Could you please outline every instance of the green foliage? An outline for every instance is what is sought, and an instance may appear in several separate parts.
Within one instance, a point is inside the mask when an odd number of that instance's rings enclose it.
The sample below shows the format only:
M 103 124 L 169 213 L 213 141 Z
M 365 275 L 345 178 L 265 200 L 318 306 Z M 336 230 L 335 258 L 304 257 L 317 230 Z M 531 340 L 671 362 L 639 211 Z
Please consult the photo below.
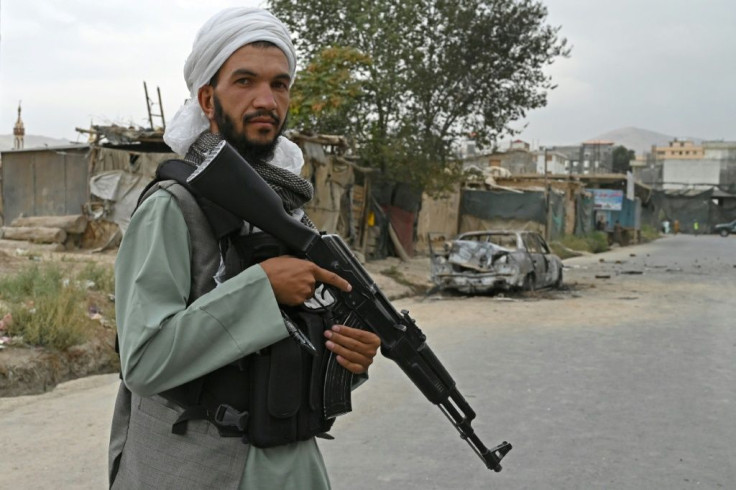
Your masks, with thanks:
M 560 241 L 568 249 L 593 253 L 598 253 L 607 251 L 609 249 L 608 242 L 608 238 L 606 233 L 601 231 L 595 231 L 583 236 L 571 235 L 564 235 Z
M 549 246 L 552 252 L 556 255 L 562 260 L 582 255 L 582 254 L 565 246 L 561 242 L 553 241 L 548 243 Z
M 358 78 L 358 74 L 370 65 L 370 58 L 356 49 L 336 47 L 328 47 L 316 54 L 305 69 L 300 72 L 291 91 L 290 121 L 293 126 L 305 131 L 326 134 L 340 134 L 350 137 L 349 128 L 345 126 L 345 121 L 355 120 L 359 100 L 363 94 L 363 81 Z
M 658 230 L 654 227 L 649 225 L 641 225 L 641 242 L 649 242 L 655 240 L 659 238 L 659 234 Z
M 2 314 L 11 313 L 12 321 L 6 332 L 12 336 L 21 336 L 24 342 L 31 345 L 45 346 L 61 350 L 84 342 L 89 338 L 91 330 L 95 324 L 87 314 L 89 296 L 88 285 L 94 276 L 96 285 L 109 288 L 112 271 L 94 264 L 88 264 L 76 277 L 54 264 L 34 265 L 14 274 L 0 279 L 0 300 L 2 300 Z
M 625 173 L 630 170 L 630 161 L 635 159 L 635 151 L 627 149 L 625 146 L 619 145 L 613 149 L 612 156 L 612 168 L 615 173 Z
M 306 3 L 287 0 L 270 0 L 270 9 L 292 30 L 300 56 L 308 60 L 319 60 L 326 47 L 340 47 L 370 57 L 370 62 L 344 66 L 336 72 L 330 63 L 309 64 L 322 70 L 328 79 L 339 82 L 340 94 L 345 94 L 354 81 L 361 91 L 352 105 L 339 96 L 344 111 L 331 114 L 330 127 L 336 127 L 353 136 L 364 165 L 381 169 L 387 177 L 431 191 L 443 188 L 460 175 L 452 147 L 472 133 L 480 146 L 492 142 L 502 135 L 510 132 L 509 123 L 525 116 L 528 110 L 546 106 L 546 93 L 554 86 L 542 70 L 556 58 L 568 54 L 565 40 L 558 38 L 558 28 L 545 25 L 547 9 L 536 0 L 413 0 L 369 2 L 353 0 L 314 0 Z M 318 79 L 312 74 L 302 72 L 297 77 L 308 76 L 308 86 L 319 89 Z M 329 100 L 331 88 L 325 84 L 322 100 Z M 333 75 L 349 70 L 354 79 Z

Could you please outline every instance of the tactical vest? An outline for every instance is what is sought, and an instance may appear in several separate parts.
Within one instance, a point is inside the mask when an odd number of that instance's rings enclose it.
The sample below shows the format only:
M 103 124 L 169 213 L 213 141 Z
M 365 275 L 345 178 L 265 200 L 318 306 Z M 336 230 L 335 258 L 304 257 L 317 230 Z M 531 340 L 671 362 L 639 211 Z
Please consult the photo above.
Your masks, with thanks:
M 323 383 L 328 353 L 324 346 L 323 331 L 333 325 L 328 311 L 309 311 L 302 307 L 281 307 L 282 311 L 310 339 L 317 352 L 309 355 L 290 337 L 202 377 L 159 394 L 185 409 L 172 427 L 173 434 L 185 434 L 188 420 L 206 419 L 213 423 L 222 437 L 241 437 L 244 442 L 259 447 L 273 447 L 317 436 L 332 438 L 327 433 L 335 419 L 326 419 L 323 414 Z M 186 183 L 186 177 L 196 168 L 193 164 L 180 160 L 168 160 L 158 167 L 155 178 L 141 194 L 138 205 L 159 189 L 164 189 L 176 198 L 192 238 L 191 277 L 189 304 L 215 287 L 214 277 L 222 256 L 225 269 L 223 281 L 233 277 L 247 268 L 264 260 L 289 253 L 286 246 L 264 231 L 241 236 L 242 220 L 196 194 Z

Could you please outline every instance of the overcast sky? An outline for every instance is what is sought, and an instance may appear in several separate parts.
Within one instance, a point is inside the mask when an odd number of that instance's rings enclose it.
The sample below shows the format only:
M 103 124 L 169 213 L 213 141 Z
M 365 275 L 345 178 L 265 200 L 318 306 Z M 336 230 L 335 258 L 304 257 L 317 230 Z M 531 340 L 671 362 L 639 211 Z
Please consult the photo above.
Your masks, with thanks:
M 573 144 L 613 129 L 632 126 L 683 137 L 736 140 L 736 0 L 546 0 L 550 24 L 562 26 L 561 34 L 572 46 L 571 57 L 559 60 L 548 70 L 559 87 L 550 94 L 547 107 L 529 113 L 521 138 L 542 145 Z M 11 134 L 19 100 L 23 101 L 23 117 L 27 133 L 76 140 L 75 127 L 112 123 L 148 126 L 143 81 L 147 82 L 151 94 L 160 86 L 165 114 L 169 119 L 188 95 L 181 71 L 198 27 L 219 8 L 241 5 L 262 6 L 266 3 L 258 0 L 144 0 L 0 0 L 0 134 Z

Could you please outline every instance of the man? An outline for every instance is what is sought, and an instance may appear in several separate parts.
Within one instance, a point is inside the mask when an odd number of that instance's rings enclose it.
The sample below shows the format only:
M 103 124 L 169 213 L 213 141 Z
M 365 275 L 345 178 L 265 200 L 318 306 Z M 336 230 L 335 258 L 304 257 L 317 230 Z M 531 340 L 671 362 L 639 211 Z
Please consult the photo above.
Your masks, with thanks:
M 309 262 L 289 256 L 253 257 L 245 253 L 262 250 L 256 245 L 265 234 L 243 222 L 223 236 L 197 200 L 173 181 L 159 182 L 138 206 L 123 240 L 116 264 L 116 308 L 123 382 L 116 403 L 110 446 L 110 483 L 112 488 L 300 488 L 330 488 L 325 468 L 314 438 L 328 427 L 318 411 L 302 398 L 314 395 L 312 389 L 291 389 L 295 380 L 315 381 L 313 365 L 290 337 L 284 322 L 295 321 L 312 329 L 315 321 L 327 323 L 324 313 L 304 314 L 296 307 L 311 299 L 319 282 L 348 291 L 351 286 L 340 277 Z M 216 14 L 200 29 L 183 72 L 192 96 L 174 117 L 163 138 L 191 164 L 201 163 L 207 152 L 223 138 L 230 142 L 281 196 L 287 209 L 295 218 L 310 222 L 299 207 L 311 197 L 311 186 L 298 176 L 301 153 L 281 135 L 286 118 L 296 62 L 288 30 L 274 17 L 263 9 L 233 8 Z M 364 376 L 381 342 L 373 333 L 329 323 L 310 339 L 317 349 L 335 352 L 339 363 L 353 373 Z M 285 400 L 298 408 L 298 413 L 273 414 L 271 405 Z M 255 446 L 256 432 L 263 432 L 264 442 Z
M 596 230 L 599 231 L 605 231 L 605 229 L 606 223 L 604 217 L 600 214 L 596 223 Z

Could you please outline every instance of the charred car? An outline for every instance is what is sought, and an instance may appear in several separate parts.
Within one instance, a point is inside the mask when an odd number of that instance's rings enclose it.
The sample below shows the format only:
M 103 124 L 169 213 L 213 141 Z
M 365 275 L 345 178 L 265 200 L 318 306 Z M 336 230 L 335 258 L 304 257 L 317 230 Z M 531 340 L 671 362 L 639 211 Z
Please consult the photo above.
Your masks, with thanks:
M 435 245 L 438 233 L 430 233 L 429 237 L 432 281 L 441 290 L 450 289 L 465 293 L 481 293 L 499 290 L 530 290 L 546 287 L 559 287 L 563 282 L 562 261 L 551 252 L 546 242 L 539 233 L 527 231 L 498 231 L 490 230 L 463 233 L 453 240 L 445 243 L 441 250 L 437 250 Z

